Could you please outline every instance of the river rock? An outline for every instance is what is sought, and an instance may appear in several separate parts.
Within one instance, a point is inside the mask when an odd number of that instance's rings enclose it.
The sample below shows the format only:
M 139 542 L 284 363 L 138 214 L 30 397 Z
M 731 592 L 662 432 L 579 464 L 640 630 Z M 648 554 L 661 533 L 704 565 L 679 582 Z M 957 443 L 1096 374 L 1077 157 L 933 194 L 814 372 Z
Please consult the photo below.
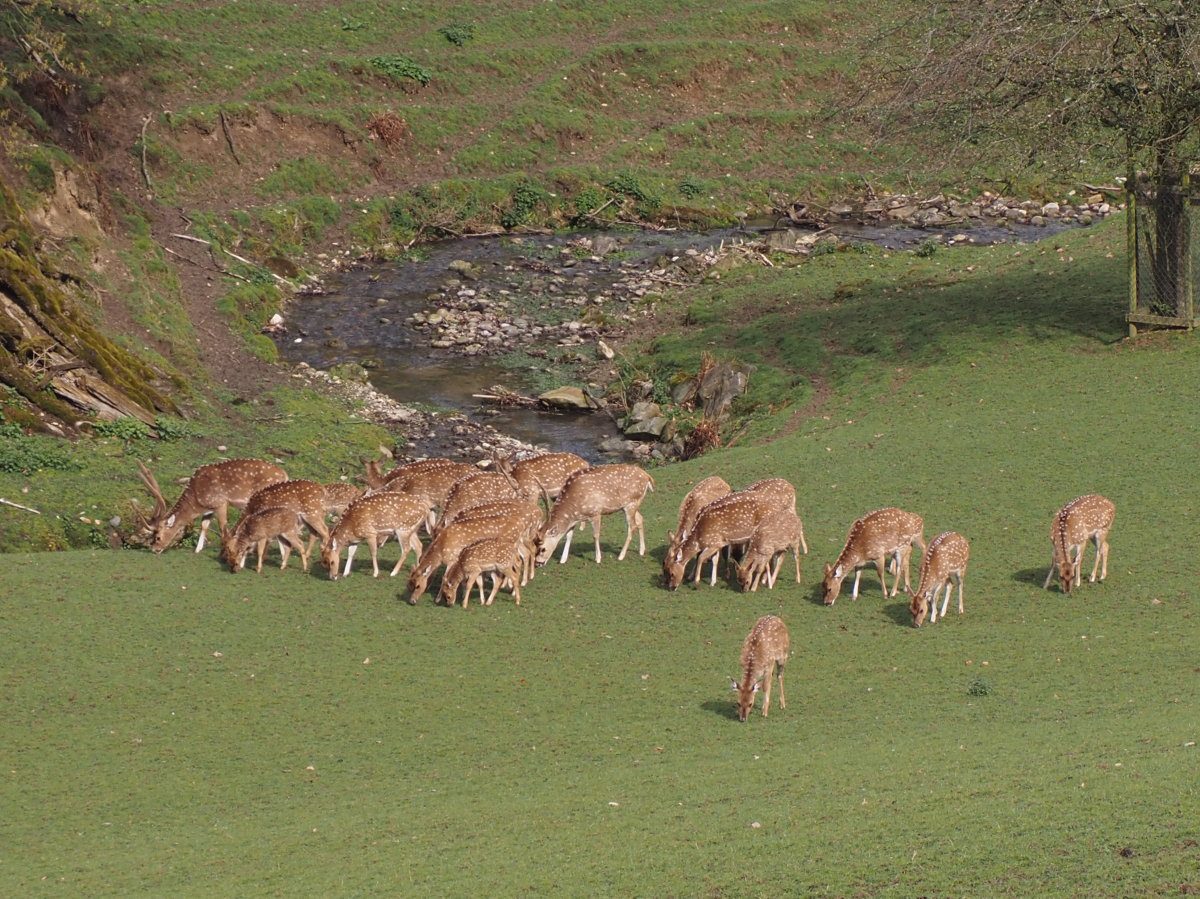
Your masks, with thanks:
M 580 389 L 581 388 L 564 386 L 544 393 L 538 396 L 539 401 L 554 408 L 584 411 L 590 411 L 598 408 L 598 403 Z
M 447 269 L 458 274 L 463 278 L 469 280 L 478 280 L 480 274 L 476 266 L 469 262 L 464 260 L 454 260 L 448 265 Z M 448 285 L 453 282 L 447 282 Z
M 1041 211 L 1043 216 L 1052 217 L 1057 216 L 1060 212 L 1060 204 L 1052 201 L 1043 205 Z
M 634 404 L 624 420 L 626 431 L 628 434 L 628 429 L 638 424 L 662 415 L 660 406 L 656 403 L 646 401 L 642 401 Z
M 604 340 L 597 340 L 597 353 L 599 357 L 608 360 L 612 360 L 615 356 L 614 352 Z
M 619 243 L 615 238 L 605 235 L 599 235 L 592 239 L 592 250 L 595 255 L 601 257 L 605 256 L 619 248 Z
M 699 386 L 697 381 L 693 378 L 689 378 L 674 385 L 671 390 L 671 399 L 674 404 L 682 406 L 686 406 L 692 403 L 696 396 Z
M 721 362 L 713 366 L 705 375 L 700 383 L 697 395 L 702 404 L 705 416 L 714 419 L 722 417 L 727 411 L 735 398 L 745 393 L 748 382 L 749 370 L 737 368 L 729 363 Z
M 634 439 L 657 440 L 662 436 L 669 423 L 668 419 L 660 415 L 642 421 L 632 422 L 623 432 L 628 437 Z

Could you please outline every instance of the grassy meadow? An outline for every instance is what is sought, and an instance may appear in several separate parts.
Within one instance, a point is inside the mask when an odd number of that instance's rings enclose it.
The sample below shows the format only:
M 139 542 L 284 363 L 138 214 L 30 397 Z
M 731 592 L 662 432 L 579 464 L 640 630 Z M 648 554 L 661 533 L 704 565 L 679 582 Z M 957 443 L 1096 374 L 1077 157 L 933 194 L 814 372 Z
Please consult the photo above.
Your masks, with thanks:
M 1200 892 L 1198 619 L 1188 544 L 1200 511 L 1188 474 L 1200 443 L 1200 347 L 1186 334 L 1122 341 L 1119 224 L 1034 247 L 826 257 L 790 272 L 748 271 L 686 297 L 702 343 L 756 352 L 773 391 L 789 377 L 812 415 L 795 420 L 767 394 L 753 429 L 733 448 L 653 472 L 658 487 L 644 505 L 650 553 L 615 562 L 624 524 L 605 521 L 606 560 L 597 568 L 578 538 L 568 563 L 541 570 L 517 608 L 505 594 L 489 609 L 404 604 L 400 579 L 372 581 L 360 560 L 348 581 L 290 570 L 230 576 L 211 552 L 0 554 L 3 746 L 0 893 L 481 895 L 1170 896 Z M 667 593 L 657 583 L 664 536 L 690 483 L 716 472 L 737 486 L 767 475 L 793 480 L 810 547 L 802 582 L 746 596 L 725 585 Z M 871 573 L 857 602 L 819 603 L 819 569 L 836 555 L 852 518 L 887 503 L 923 513 L 928 537 L 953 528 L 972 541 L 965 614 L 914 630 L 903 602 L 882 597 Z M 1117 503 L 1108 580 L 1067 596 L 1040 588 L 1049 564 L 1049 516 L 1069 498 L 1096 490 Z M 788 705 L 738 724 L 729 683 L 745 633 L 763 613 L 783 615 L 795 649 L 785 677 Z M 800 382 L 818 375 L 827 395 L 812 395 Z

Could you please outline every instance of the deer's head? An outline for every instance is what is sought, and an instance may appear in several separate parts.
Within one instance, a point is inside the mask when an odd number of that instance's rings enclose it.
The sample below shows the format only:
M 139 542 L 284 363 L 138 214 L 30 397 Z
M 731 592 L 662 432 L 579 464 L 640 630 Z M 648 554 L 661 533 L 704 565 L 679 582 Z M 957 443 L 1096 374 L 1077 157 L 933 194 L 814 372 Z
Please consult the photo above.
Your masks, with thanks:
M 737 695 L 738 719 L 741 723 L 746 721 L 753 706 L 755 695 L 759 690 L 759 684 L 756 680 L 753 684 L 747 682 L 741 683 L 731 678 L 732 688 Z
M 909 610 L 913 620 L 914 627 L 920 628 L 928 616 L 930 605 L 928 598 L 923 594 L 918 594 L 909 592 L 908 595 L 910 597 Z
M 833 605 L 839 595 L 842 581 L 846 573 L 841 565 L 834 566 L 826 563 L 824 571 L 823 588 L 823 601 L 825 605 Z

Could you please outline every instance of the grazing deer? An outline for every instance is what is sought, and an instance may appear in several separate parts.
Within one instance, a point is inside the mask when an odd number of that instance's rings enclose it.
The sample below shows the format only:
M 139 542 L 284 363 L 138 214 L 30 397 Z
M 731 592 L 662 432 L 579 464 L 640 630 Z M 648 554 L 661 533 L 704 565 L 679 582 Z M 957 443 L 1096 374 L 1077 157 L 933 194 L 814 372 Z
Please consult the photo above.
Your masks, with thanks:
M 789 511 L 796 515 L 796 492 L 794 486 L 787 480 L 780 478 L 771 478 L 755 482 L 738 492 L 756 494 L 764 504 L 778 511 Z M 803 552 L 807 553 L 806 545 Z
M 424 500 L 397 493 L 386 492 L 365 496 L 349 505 L 322 548 L 322 561 L 328 570 L 331 579 L 337 580 L 341 547 L 347 546 L 347 554 L 343 577 L 350 575 L 352 561 L 360 541 L 366 540 L 371 554 L 374 578 L 379 576 L 378 556 L 379 538 L 386 534 L 394 535 L 401 548 L 401 555 L 390 575 L 395 576 L 402 566 L 410 549 L 414 551 L 419 561 L 421 554 L 421 545 L 416 532 L 426 517 L 430 507 Z
M 261 574 L 266 547 L 270 540 L 278 539 L 281 557 L 280 570 L 286 569 L 291 551 L 295 549 L 301 556 L 302 569 L 307 573 L 310 548 L 300 534 L 300 527 L 304 520 L 303 516 L 291 507 L 267 507 L 248 512 L 241 517 L 231 534 L 223 544 L 223 553 L 232 573 L 236 573 L 245 567 L 245 561 L 251 547 L 257 548 L 257 573 Z
M 671 542 L 676 544 L 676 550 L 664 558 L 663 568 L 666 586 L 673 591 L 681 584 L 688 563 L 695 558 L 694 583 L 698 585 L 704 564 L 711 560 L 710 585 L 715 585 L 719 552 L 726 547 L 748 542 L 759 524 L 774 511 L 753 494 L 733 493 L 707 504 L 700 512 L 693 527 L 681 541 L 670 533 Z
M 506 538 L 489 538 L 469 544 L 448 568 L 443 580 L 439 597 L 450 607 L 457 603 L 460 586 L 466 585 L 462 598 L 464 610 L 467 606 L 473 587 L 478 584 L 480 604 L 490 606 L 503 583 L 511 584 L 515 605 L 520 605 L 521 570 L 523 563 L 520 558 L 518 544 Z M 484 574 L 489 574 L 492 582 L 491 593 L 484 599 Z
M 457 480 L 449 492 L 442 509 L 442 521 L 447 524 L 454 522 L 463 512 L 475 506 L 494 501 L 529 499 L 537 496 L 536 490 L 531 493 L 524 493 L 510 476 L 502 472 L 475 472 Z
M 1051 530 L 1051 537 L 1053 550 L 1052 564 L 1044 584 L 1044 589 L 1048 587 L 1057 567 L 1062 592 L 1068 593 L 1081 582 L 1081 567 L 1083 552 L 1087 542 L 1092 539 L 1096 546 L 1096 555 L 1089 581 L 1094 584 L 1099 566 L 1101 582 L 1106 578 L 1109 546 L 1107 536 L 1115 517 L 1115 505 L 1102 495 L 1092 494 L 1075 498 L 1056 513 Z
M 543 491 L 551 499 L 555 499 L 561 493 L 563 486 L 572 475 L 589 467 L 589 463 L 576 454 L 564 452 L 542 453 L 516 461 L 515 453 L 505 458 L 496 458 L 497 469 L 508 473 L 522 490 L 537 495 L 537 491 Z
M 326 515 L 340 516 L 355 501 L 364 495 L 363 488 L 347 483 L 338 481 L 324 484 L 325 498 L 325 511 Z
M 928 613 L 931 624 L 945 616 L 952 590 L 952 580 L 957 582 L 959 595 L 958 612 L 963 615 L 963 581 L 969 557 L 969 544 L 965 538 L 954 532 L 943 532 L 929 541 L 921 563 L 919 585 L 915 593 L 910 593 L 910 611 L 915 627 L 921 627 Z M 938 593 L 944 589 L 944 597 L 940 612 L 938 608 Z
M 474 466 L 465 463 L 443 458 L 429 458 L 400 464 L 386 472 L 382 471 L 379 460 L 362 460 L 365 469 L 364 478 L 369 492 L 377 492 L 388 488 L 389 484 L 399 478 L 405 478 L 418 473 L 443 466 L 461 466 L 471 470 L 476 470 Z
M 140 478 L 155 500 L 155 508 L 151 518 L 142 521 L 150 533 L 150 549 L 159 554 L 177 541 L 188 524 L 202 516 L 201 529 L 195 552 L 203 550 L 211 519 L 215 514 L 222 539 L 227 531 L 228 507 L 243 508 L 254 493 L 266 486 L 288 480 L 286 472 L 279 466 L 259 460 L 238 459 L 199 467 L 193 474 L 180 497 L 169 510 L 155 477 L 145 465 L 139 461 Z
M 427 500 L 432 508 L 427 528 L 431 532 L 437 520 L 436 510 L 444 510 L 448 497 L 457 481 L 480 473 L 474 465 L 446 460 L 429 460 L 430 464 L 416 463 L 399 470 L 400 474 L 387 480 L 383 490 L 407 494 Z
M 653 479 L 638 466 L 627 464 L 597 466 L 579 471 L 568 479 L 551 510 L 549 519 L 539 531 L 537 563 L 542 565 L 550 558 L 560 540 L 564 543 L 560 562 L 565 563 L 575 527 L 585 521 L 590 521 L 594 534 L 596 562 L 601 563 L 600 530 L 602 516 L 623 509 L 627 522 L 627 535 L 617 558 L 623 561 L 636 528 L 639 536 L 639 555 L 645 556 L 644 522 L 639 508 L 647 492 L 653 491 Z
M 245 505 L 243 516 L 268 508 L 283 508 L 296 512 L 312 534 L 305 555 L 309 554 L 318 539 L 322 544 L 328 538 L 329 532 L 325 522 L 327 507 L 326 489 L 324 485 L 313 481 L 298 479 L 270 485 L 256 492 Z
M 501 539 L 518 544 L 526 538 L 527 524 L 520 515 L 506 514 L 483 518 L 469 517 L 441 526 L 413 568 L 408 581 L 408 602 L 415 605 L 419 598 L 426 590 L 433 575 L 439 567 L 452 565 L 467 546 L 484 539 L 492 538 Z M 526 545 L 524 552 L 531 556 L 533 551 Z
M 765 680 L 766 686 L 762 710 L 763 717 L 768 717 L 771 691 L 771 678 L 773 671 L 779 679 L 780 708 L 786 708 L 783 678 L 783 671 L 790 654 L 790 640 L 786 626 L 778 616 L 768 615 L 758 619 L 744 642 L 740 656 L 741 682 L 732 680 L 733 688 L 738 695 L 738 717 L 741 722 L 746 721 L 753 706 L 755 694 L 759 691 L 761 681 Z
M 523 586 L 533 577 L 535 568 L 534 561 L 535 552 L 527 549 L 535 544 L 537 532 L 546 519 L 541 504 L 531 500 L 498 500 L 471 507 L 458 515 L 453 523 L 462 523 L 479 519 L 502 518 L 517 522 L 521 525 L 519 532 L 519 543 L 523 565 L 521 586 Z
M 680 542 L 694 526 L 701 510 L 709 503 L 732 493 L 732 489 L 726 481 L 718 476 L 712 476 L 701 479 L 684 498 L 679 509 L 677 529 L 668 532 L 667 556 L 671 557 L 678 548 Z
M 794 557 L 797 583 L 801 582 L 801 570 L 799 558 L 802 548 L 806 553 L 801 520 L 791 511 L 772 512 L 757 526 L 751 536 L 746 552 L 737 570 L 738 583 L 744 591 L 755 592 L 765 574 L 768 589 L 773 589 L 786 552 L 790 550 Z
M 823 586 L 823 600 L 826 605 L 833 605 L 840 592 L 842 581 L 851 570 L 855 575 L 851 597 L 857 599 L 862 567 L 874 561 L 878 571 L 885 600 L 888 596 L 884 561 L 889 556 L 893 556 L 896 566 L 895 580 L 891 593 L 894 597 L 898 590 L 902 569 L 906 589 L 910 588 L 909 563 L 912 547 L 915 543 L 924 550 L 923 519 L 919 516 L 894 507 L 889 507 L 871 512 L 856 520 L 851 527 L 843 550 L 833 565 L 826 565 Z

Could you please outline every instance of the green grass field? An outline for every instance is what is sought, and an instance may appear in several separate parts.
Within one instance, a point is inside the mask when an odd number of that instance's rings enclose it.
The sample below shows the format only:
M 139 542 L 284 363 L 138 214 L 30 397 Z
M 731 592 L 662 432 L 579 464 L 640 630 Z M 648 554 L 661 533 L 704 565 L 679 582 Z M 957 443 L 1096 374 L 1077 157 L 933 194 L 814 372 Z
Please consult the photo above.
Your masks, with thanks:
M 1062 255 L 1045 246 L 870 259 L 843 253 L 789 273 L 782 287 L 762 271 L 741 288 L 766 303 L 786 292 L 804 325 L 829 334 L 824 362 L 774 344 L 773 369 L 790 374 L 825 366 L 833 393 L 816 415 L 773 441 L 742 445 L 654 473 L 658 488 L 645 505 L 650 554 L 595 567 L 579 539 L 567 565 L 548 565 L 515 608 L 505 594 L 489 609 L 454 610 L 397 600 L 401 583 L 356 574 L 338 583 L 294 570 L 229 576 L 212 555 L 91 552 L 0 556 L 3 749 L 1 893 L 106 894 L 698 895 L 1171 896 L 1200 891 L 1199 667 L 1191 542 L 1200 509 L 1189 475 L 1200 439 L 1200 349 L 1189 335 L 1121 341 L 1119 261 L 1107 258 L 1120 227 L 1071 236 Z M 794 481 L 810 547 L 802 582 L 747 596 L 721 585 L 668 593 L 657 585 L 663 539 L 688 484 L 713 472 L 738 485 L 770 474 Z M 818 576 L 858 514 L 888 503 L 923 513 L 927 537 L 954 528 L 972 541 L 965 614 L 915 631 L 900 599 L 883 600 L 871 574 L 858 601 L 820 606 Z M 1117 503 L 1108 581 L 1067 596 L 1040 588 L 1049 563 L 1049 516 L 1064 501 L 1097 490 Z M 781 613 L 793 636 L 785 708 L 738 724 L 729 683 L 745 633 L 762 613 Z M 828 283 L 908 264 L 925 268 L 882 293 L 823 299 Z M 848 355 L 841 341 L 855 328 L 910 336 L 883 353 Z M 698 311 L 720 308 L 716 293 L 689 296 Z M 611 519 L 603 540 L 614 551 L 624 526 Z M 785 409 L 762 418 L 763 433 L 783 424 Z M 740 322 L 763 311 L 741 306 Z

